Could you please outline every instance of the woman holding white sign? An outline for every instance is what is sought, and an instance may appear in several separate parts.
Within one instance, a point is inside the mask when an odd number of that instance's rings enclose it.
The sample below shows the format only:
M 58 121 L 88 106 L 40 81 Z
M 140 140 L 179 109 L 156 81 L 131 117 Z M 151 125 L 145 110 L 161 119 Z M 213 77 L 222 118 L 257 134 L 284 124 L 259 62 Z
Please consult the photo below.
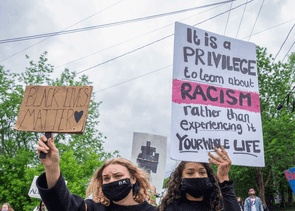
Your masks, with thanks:
M 106 161 L 101 168 L 96 171 L 91 181 L 90 187 L 88 189 L 88 194 L 92 194 L 93 199 L 87 199 L 85 200 L 81 197 L 71 193 L 67 188 L 62 174 L 59 168 L 59 152 L 53 141 L 53 135 L 50 136 L 52 137 L 47 140 L 46 136 L 41 136 L 38 142 L 39 146 L 37 148 L 38 156 L 42 150 L 47 155 L 45 159 L 40 159 L 45 168 L 45 172 L 39 176 L 36 183 L 41 197 L 49 211 L 101 211 L 117 211 L 122 210 L 139 211 L 156 211 L 156 207 L 151 204 L 152 199 L 150 193 L 148 192 L 150 185 L 147 179 L 147 173 L 139 169 L 129 161 L 122 158 L 116 158 Z M 48 147 L 46 146 L 44 142 L 48 142 Z
M 217 174 L 214 174 L 210 164 L 206 163 L 192 162 L 182 161 L 171 175 L 172 175 L 167 183 L 168 190 L 161 202 L 161 204 L 158 208 L 159 211 L 188 211 L 192 210 L 203 211 L 240 211 L 239 205 L 236 198 L 232 185 L 233 182 L 229 180 L 228 174 L 232 163 L 225 149 L 221 146 L 222 151 L 220 151 L 216 148 L 214 148 L 219 157 L 212 154 L 208 153 L 211 158 L 209 158 L 209 162 L 217 165 L 218 169 Z

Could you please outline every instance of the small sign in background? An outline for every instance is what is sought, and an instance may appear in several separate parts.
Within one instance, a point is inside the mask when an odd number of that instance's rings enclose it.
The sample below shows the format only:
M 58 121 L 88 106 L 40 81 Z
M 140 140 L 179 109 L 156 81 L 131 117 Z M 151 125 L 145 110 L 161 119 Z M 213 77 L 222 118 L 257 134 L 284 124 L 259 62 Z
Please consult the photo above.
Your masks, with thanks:
M 295 194 L 295 167 L 284 171 L 286 177 L 292 189 L 294 194 Z

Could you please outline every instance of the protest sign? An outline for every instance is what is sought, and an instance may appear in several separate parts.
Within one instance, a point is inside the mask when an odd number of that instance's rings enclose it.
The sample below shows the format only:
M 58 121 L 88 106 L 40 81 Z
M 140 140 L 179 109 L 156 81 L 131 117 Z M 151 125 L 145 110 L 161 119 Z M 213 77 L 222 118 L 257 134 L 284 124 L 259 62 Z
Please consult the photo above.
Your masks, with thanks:
M 284 171 L 286 177 L 292 189 L 294 194 L 295 194 L 295 167 Z
M 85 127 L 93 87 L 91 86 L 26 86 L 24 96 L 19 111 L 18 117 L 14 129 L 20 131 L 43 132 L 68 133 L 79 134 L 83 134 Z
M 38 177 L 39 176 L 34 176 L 31 186 L 29 190 L 29 191 L 28 195 L 33 198 L 37 198 L 41 199 L 41 197 L 39 193 L 38 189 L 36 185 L 36 181 Z M 65 181 L 65 182 L 67 186 L 67 181 Z
M 167 137 L 156 135 L 145 133 L 139 133 L 133 132 L 133 142 L 132 149 L 131 162 L 141 169 L 144 169 L 148 173 L 149 173 L 151 177 L 150 184 L 155 187 L 158 193 L 162 189 L 166 164 Z
M 171 158 L 176 160 L 208 162 L 208 152 L 214 152 L 213 146 L 219 148 L 222 144 L 228 153 L 234 165 L 255 166 L 264 166 L 264 155 L 258 86 L 258 79 L 256 59 L 256 48 L 255 44 L 239 40 L 216 34 L 183 24 L 176 22 L 175 29 L 173 73 L 172 102 L 172 125 L 171 148 Z
M 30 189 L 28 194 L 30 197 L 37 198 L 41 199 L 38 189 L 36 185 L 36 181 L 38 177 L 39 176 L 34 176 Z

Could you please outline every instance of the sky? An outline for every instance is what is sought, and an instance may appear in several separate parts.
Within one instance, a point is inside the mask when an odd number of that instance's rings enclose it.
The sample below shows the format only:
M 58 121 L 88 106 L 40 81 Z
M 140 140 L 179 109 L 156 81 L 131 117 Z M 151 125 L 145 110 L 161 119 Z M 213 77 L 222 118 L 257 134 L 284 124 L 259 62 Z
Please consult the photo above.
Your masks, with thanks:
M 169 176 L 176 162 L 170 159 L 171 115 L 172 83 L 174 32 L 174 25 L 176 21 L 189 25 L 194 25 L 203 30 L 254 43 L 259 46 L 267 48 L 267 53 L 276 57 L 276 61 L 282 61 L 287 54 L 294 41 L 295 31 L 291 30 L 295 22 L 294 0 L 238 0 L 221 4 L 215 4 L 224 1 L 210 0 L 140 0 L 115 0 L 101 1 L 87 0 L 83 1 L 73 0 L 45 0 L 41 1 L 35 0 L 21 1 L 1 0 L 0 15 L 0 65 L 14 73 L 23 73 L 31 60 L 38 61 L 39 57 L 44 51 L 48 52 L 48 62 L 54 66 L 53 78 L 59 77 L 65 68 L 78 73 L 77 78 L 85 73 L 93 84 L 93 92 L 95 92 L 95 101 L 102 102 L 99 108 L 99 124 L 98 128 L 106 137 L 104 145 L 105 150 L 109 152 L 119 150 L 121 156 L 130 160 L 133 136 L 133 132 L 151 133 L 157 135 L 166 136 L 168 141 L 167 162 L 165 177 Z M 97 29 L 45 38 L 13 42 L 2 43 L 3 40 L 87 27 L 105 25 Z M 212 4 L 216 5 L 175 14 L 151 18 L 139 21 L 119 22 L 195 8 Z M 289 53 L 295 50 L 294 46 Z M 29 61 L 25 55 L 30 56 Z M 288 39 L 284 42 L 289 32 Z

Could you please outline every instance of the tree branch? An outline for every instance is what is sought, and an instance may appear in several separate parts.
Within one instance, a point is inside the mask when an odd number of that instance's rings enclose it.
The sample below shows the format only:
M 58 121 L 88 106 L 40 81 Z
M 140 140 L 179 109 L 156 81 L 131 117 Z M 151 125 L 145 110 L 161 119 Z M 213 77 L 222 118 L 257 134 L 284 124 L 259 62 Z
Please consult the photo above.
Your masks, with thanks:
M 265 183 L 264 188 L 266 187 L 269 181 L 271 174 L 272 171 L 270 170 L 269 174 Z
M 24 142 L 26 149 L 27 150 L 28 150 L 26 138 L 24 138 Z
M 1 117 L 2 127 L 2 143 L 4 147 L 4 130 L 3 117 Z
M 12 121 L 8 121 L 8 129 L 7 134 L 8 132 L 8 139 L 10 137 L 10 133 L 11 127 L 10 128 L 11 122 Z
M 260 190 L 258 186 L 258 182 L 256 182 L 257 191 L 258 190 Z
M 39 138 L 36 132 L 35 135 L 37 142 L 39 141 Z

